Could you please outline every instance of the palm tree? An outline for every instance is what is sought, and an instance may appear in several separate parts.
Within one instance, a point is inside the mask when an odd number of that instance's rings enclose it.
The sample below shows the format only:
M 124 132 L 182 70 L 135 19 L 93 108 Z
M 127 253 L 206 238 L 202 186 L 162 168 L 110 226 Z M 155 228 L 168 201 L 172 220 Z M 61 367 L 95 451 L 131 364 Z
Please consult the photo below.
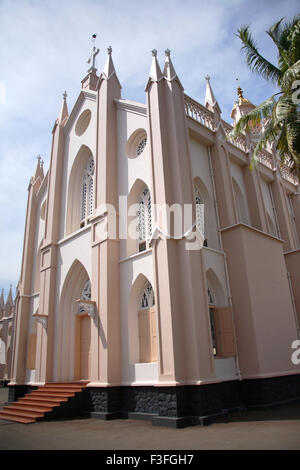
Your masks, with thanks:
M 235 126 L 230 135 L 236 137 L 241 134 L 251 133 L 251 129 L 259 126 L 263 129 L 254 151 L 250 167 L 256 166 L 257 156 L 261 149 L 265 147 L 268 142 L 274 142 L 281 162 L 288 163 L 292 171 L 299 177 L 300 173 L 300 91 L 296 89 L 300 84 L 300 15 L 296 15 L 290 23 L 283 23 L 283 18 L 273 25 L 267 32 L 275 44 L 278 50 L 278 66 L 274 65 L 260 54 L 248 26 L 241 27 L 236 34 L 242 41 L 242 49 L 245 53 L 247 63 L 252 72 L 256 73 L 279 87 L 280 91 L 274 94 L 241 118 Z

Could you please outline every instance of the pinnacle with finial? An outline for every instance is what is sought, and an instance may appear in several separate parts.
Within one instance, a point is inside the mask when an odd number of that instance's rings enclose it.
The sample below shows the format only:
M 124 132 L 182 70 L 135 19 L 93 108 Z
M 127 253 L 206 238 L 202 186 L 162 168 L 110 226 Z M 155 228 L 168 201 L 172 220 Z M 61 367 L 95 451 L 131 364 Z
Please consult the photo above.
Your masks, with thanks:
M 155 49 L 152 50 L 152 55 L 153 57 L 157 57 L 157 50 Z
M 42 158 L 40 154 L 37 156 L 37 159 L 40 165 L 42 166 L 44 164 L 44 160 Z
M 108 55 L 111 55 L 112 53 L 112 48 L 110 45 L 107 49 L 108 53 Z
M 210 76 L 207 74 L 205 77 L 206 82 L 210 82 Z
M 166 49 L 165 52 L 166 57 L 170 57 L 170 50 L 168 49 Z
M 66 100 L 67 96 L 67 92 L 65 91 L 63 94 L 63 99 Z

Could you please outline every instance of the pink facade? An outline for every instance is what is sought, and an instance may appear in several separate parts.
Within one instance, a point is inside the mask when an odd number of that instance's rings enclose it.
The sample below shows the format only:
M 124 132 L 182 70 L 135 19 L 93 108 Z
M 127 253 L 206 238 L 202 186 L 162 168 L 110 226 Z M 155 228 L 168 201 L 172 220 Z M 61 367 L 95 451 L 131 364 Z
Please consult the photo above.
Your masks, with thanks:
M 2 289 L 0 300 L 0 382 L 4 384 L 8 383 L 11 377 L 12 357 L 13 344 L 14 334 L 14 329 L 15 309 L 16 305 L 12 295 L 12 289 L 10 288 L 6 301 L 4 299 L 4 293 Z
M 99 77 L 93 65 L 82 82 L 82 88 L 72 111 L 68 112 L 65 93 L 60 114 L 54 125 L 50 167 L 45 176 L 40 159 L 29 185 L 21 276 L 19 286 L 11 388 L 32 387 L 51 382 L 86 381 L 92 397 L 107 394 L 107 408 L 94 400 L 90 411 L 101 417 L 110 413 L 146 413 L 166 423 L 215 413 L 225 408 L 241 405 L 241 387 L 255 392 L 244 393 L 254 405 L 273 401 L 263 393 L 265 381 L 270 380 L 278 401 L 300 397 L 299 365 L 292 363 L 292 343 L 299 338 L 300 304 L 299 291 L 300 205 L 298 181 L 285 166 L 280 166 L 273 149 L 261 151 L 256 169 L 249 171 L 252 149 L 251 138 L 227 139 L 232 126 L 221 119 L 221 111 L 208 79 L 204 106 L 185 94 L 167 49 L 163 71 L 159 65 L 155 49 L 145 92 L 146 105 L 121 98 L 121 86 L 117 77 L 109 47 L 106 67 Z M 240 92 L 231 116 L 236 120 L 253 106 Z M 220 406 L 214 409 L 211 403 L 202 409 L 199 404 L 205 395 L 215 395 Z M 180 235 L 174 220 L 183 208 L 192 217 L 188 220 L 181 216 Z M 167 403 L 171 394 L 172 404 L 159 408 L 157 398 L 159 392 Z M 149 393 L 150 409 L 140 396 Z M 224 394 L 237 396 L 236 402 L 224 398 Z M 132 395 L 139 407 L 133 408 Z M 277 386 L 278 380 L 285 381 L 283 386 Z

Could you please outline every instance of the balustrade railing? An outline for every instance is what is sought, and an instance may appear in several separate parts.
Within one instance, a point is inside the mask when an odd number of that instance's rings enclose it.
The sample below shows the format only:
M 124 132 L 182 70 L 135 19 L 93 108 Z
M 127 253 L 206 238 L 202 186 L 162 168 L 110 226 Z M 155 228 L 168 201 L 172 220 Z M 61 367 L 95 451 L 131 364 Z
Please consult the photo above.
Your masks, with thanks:
M 192 118 L 198 122 L 211 130 L 214 130 L 213 121 L 213 113 L 209 110 L 191 98 L 186 95 L 185 96 L 185 107 L 186 115 Z
M 188 96 L 184 94 L 185 106 L 185 111 L 187 116 L 193 119 L 207 128 L 214 131 L 214 113 Z M 243 135 L 233 138 L 230 134 L 233 128 L 230 124 L 223 120 L 220 120 L 228 141 L 247 154 L 248 150 L 245 137 Z M 280 165 L 280 171 L 283 178 L 295 185 L 299 185 L 299 179 L 292 173 L 289 164 L 285 163 Z M 258 155 L 258 161 L 268 168 L 273 169 L 274 166 L 272 154 L 265 150 L 261 150 Z M 258 131 L 255 132 L 257 135 Z
M 230 143 L 231 143 L 242 150 L 242 151 L 247 152 L 248 150 L 245 137 L 243 135 L 233 138 L 230 134 L 233 129 L 233 127 L 229 124 L 222 120 L 222 125 L 227 138 Z

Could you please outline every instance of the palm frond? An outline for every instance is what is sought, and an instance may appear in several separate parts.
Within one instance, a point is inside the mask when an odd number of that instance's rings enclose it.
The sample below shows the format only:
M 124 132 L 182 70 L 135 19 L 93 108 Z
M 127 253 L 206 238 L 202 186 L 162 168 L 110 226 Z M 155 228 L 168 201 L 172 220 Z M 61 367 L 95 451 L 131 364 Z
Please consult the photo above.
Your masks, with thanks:
M 282 22 L 284 18 L 281 18 L 279 21 L 269 28 L 266 32 L 271 38 L 277 47 L 279 51 L 279 58 L 281 59 L 280 63 L 280 67 L 281 71 L 287 68 L 289 64 L 289 48 L 287 43 L 286 40 L 283 46 L 282 35 L 282 27 L 281 29 Z
M 293 84 L 296 80 L 300 80 L 300 60 L 296 62 L 285 71 L 282 78 L 281 85 L 282 89 L 287 93 L 289 93 L 293 88 Z
M 244 50 L 246 57 L 247 63 L 252 72 L 256 73 L 260 75 L 267 80 L 271 80 L 275 84 L 279 84 L 282 77 L 282 71 L 266 59 L 258 52 L 257 45 L 253 39 L 251 34 L 249 31 L 249 26 L 244 26 L 239 29 L 237 35 L 241 40 L 243 45 L 241 50 Z
M 258 141 L 254 150 L 250 164 L 250 169 L 252 169 L 257 165 L 258 161 L 258 156 L 260 152 L 263 148 L 266 148 L 268 142 L 272 141 L 276 141 L 280 135 L 281 127 L 279 123 L 274 123 L 274 121 L 270 120 L 266 125 L 262 134 L 260 137 L 259 141 Z

